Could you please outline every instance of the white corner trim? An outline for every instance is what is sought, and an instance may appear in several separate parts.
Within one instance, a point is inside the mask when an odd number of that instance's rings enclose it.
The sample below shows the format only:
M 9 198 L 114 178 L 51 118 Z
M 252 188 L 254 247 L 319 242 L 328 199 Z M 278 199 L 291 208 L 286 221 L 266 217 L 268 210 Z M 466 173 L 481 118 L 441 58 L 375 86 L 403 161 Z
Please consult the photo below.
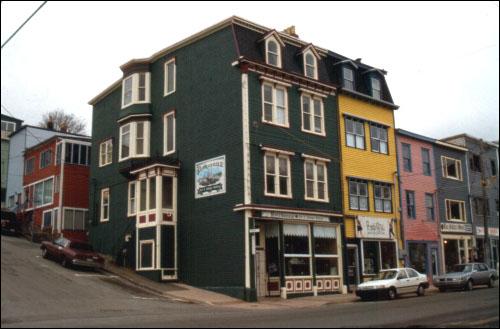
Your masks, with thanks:
M 258 78 L 261 80 L 269 82 L 280 85 L 287 87 L 292 87 L 292 84 L 282 81 L 276 79 L 263 75 L 262 75 Z
M 302 153 L 301 157 L 302 155 L 303 158 L 316 160 L 329 163 L 332 161 L 330 159 L 314 156 L 303 153 Z
M 288 151 L 274 148 L 269 147 L 261 146 L 261 150 L 270 152 L 280 154 L 292 156 L 296 155 L 295 154 L 295 152 Z
M 324 93 L 309 89 L 301 87 L 297 89 L 306 94 L 310 94 L 316 96 L 324 98 L 327 98 L 329 95 L 329 93 Z

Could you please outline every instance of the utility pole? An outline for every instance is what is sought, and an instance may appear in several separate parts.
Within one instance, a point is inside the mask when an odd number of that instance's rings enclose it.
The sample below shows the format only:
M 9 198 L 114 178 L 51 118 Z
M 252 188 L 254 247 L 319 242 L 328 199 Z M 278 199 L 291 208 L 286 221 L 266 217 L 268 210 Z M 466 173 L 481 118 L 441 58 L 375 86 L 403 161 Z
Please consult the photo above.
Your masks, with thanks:
M 481 148 L 480 158 L 481 180 L 483 213 L 484 241 L 484 262 L 491 268 L 490 248 L 489 225 L 488 221 L 489 219 L 487 215 L 488 213 L 489 200 L 488 197 L 487 189 L 489 185 L 489 181 L 486 177 L 486 168 L 487 168 L 485 160 L 486 147 L 485 143 L 481 138 L 480 143 L 480 150 Z

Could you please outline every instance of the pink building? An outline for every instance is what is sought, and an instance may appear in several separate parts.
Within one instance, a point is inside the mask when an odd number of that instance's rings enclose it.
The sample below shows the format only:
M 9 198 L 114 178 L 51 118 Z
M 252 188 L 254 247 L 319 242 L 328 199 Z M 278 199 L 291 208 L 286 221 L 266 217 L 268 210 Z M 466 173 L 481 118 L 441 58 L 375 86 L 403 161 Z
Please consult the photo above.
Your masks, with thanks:
M 438 203 L 437 198 L 436 170 L 433 152 L 433 145 L 436 140 L 399 129 L 396 135 L 398 151 L 398 159 L 401 195 L 402 222 L 403 237 L 406 253 L 406 265 L 430 276 L 437 275 L 441 272 L 440 265 L 440 248 Z

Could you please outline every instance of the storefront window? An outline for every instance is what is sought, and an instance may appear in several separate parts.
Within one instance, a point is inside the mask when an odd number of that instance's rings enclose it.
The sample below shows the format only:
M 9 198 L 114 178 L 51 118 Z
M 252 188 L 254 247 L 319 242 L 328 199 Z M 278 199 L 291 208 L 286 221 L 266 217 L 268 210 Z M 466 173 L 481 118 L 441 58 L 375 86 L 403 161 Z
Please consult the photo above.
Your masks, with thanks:
M 460 263 L 459 257 L 458 240 L 444 240 L 443 245 L 444 243 L 445 263 L 446 272 L 448 272 L 452 270 L 453 266 Z
M 379 243 L 374 241 L 363 241 L 364 265 L 364 274 L 377 274 L 379 271 Z
M 313 232 L 314 238 L 315 261 L 316 267 L 316 274 L 319 276 L 339 276 L 337 252 L 337 236 L 335 227 L 319 226 L 314 226 Z
M 409 244 L 409 252 L 410 266 L 416 270 L 421 273 L 427 273 L 426 262 L 427 255 L 426 250 L 426 245 L 421 243 L 413 243 Z
M 310 258 L 311 258 L 309 246 L 309 229 L 308 225 L 295 225 L 285 224 L 284 227 L 285 255 L 285 272 L 286 276 L 311 276 L 310 265 Z
M 396 246 L 394 242 L 380 242 L 381 255 L 382 261 L 382 269 L 388 269 L 395 268 L 397 267 L 396 254 Z

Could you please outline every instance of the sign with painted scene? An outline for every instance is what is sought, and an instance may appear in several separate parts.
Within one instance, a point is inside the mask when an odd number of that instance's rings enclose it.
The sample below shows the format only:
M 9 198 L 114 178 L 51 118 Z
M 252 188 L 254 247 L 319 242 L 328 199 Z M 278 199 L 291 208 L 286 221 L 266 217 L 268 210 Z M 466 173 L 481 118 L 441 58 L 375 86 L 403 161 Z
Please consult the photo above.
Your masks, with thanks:
M 359 216 L 356 220 L 356 238 L 382 239 L 394 239 L 394 234 L 392 222 L 392 219 L 386 218 L 379 218 L 373 217 Z
M 226 166 L 225 155 L 219 157 L 199 162 L 195 164 L 195 199 L 200 198 L 223 194 L 226 192 Z

